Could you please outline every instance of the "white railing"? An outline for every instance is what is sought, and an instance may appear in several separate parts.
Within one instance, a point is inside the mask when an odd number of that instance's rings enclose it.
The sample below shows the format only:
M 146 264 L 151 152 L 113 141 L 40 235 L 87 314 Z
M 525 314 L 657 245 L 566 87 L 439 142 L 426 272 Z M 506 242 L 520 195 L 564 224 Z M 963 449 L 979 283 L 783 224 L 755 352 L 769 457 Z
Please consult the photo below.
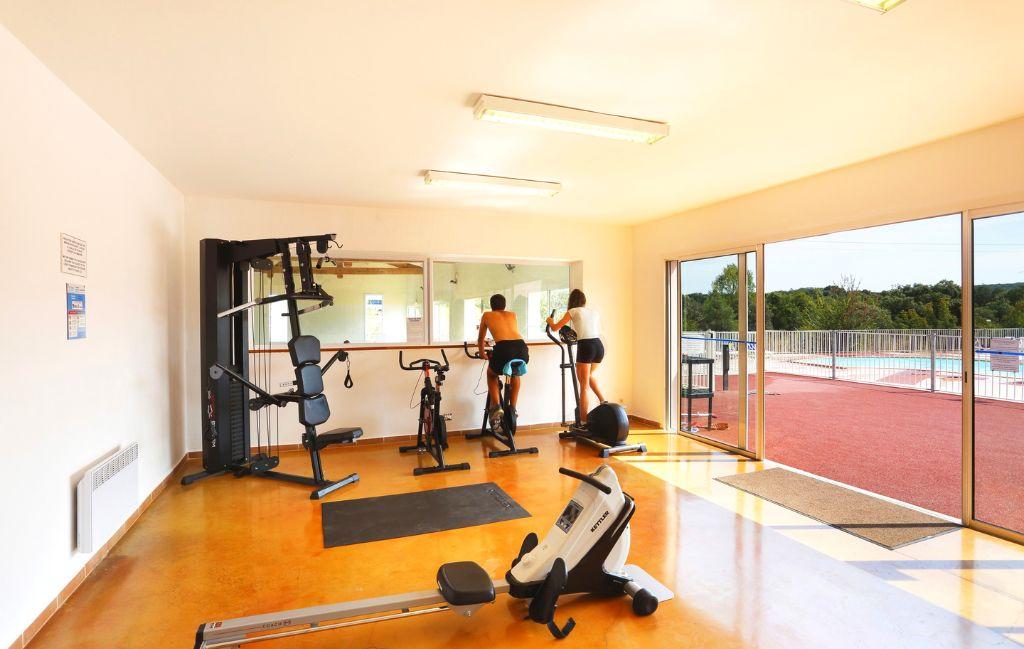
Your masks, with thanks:
M 902 387 L 954 394 L 962 393 L 962 337 L 959 329 L 909 329 L 905 330 L 856 330 L 766 331 L 765 371 L 778 373 Z M 1024 328 L 977 330 L 975 336 L 975 392 L 978 396 L 1024 402 L 1024 358 L 1017 352 L 989 351 L 993 338 L 1016 338 L 1018 351 L 1024 335 Z M 748 357 L 748 372 L 756 372 L 756 337 L 752 333 L 742 342 L 735 331 L 683 332 L 681 342 L 682 354 L 714 358 L 714 372 L 718 376 L 738 375 L 740 350 L 745 349 Z M 992 357 L 997 357 L 997 369 L 993 369 Z

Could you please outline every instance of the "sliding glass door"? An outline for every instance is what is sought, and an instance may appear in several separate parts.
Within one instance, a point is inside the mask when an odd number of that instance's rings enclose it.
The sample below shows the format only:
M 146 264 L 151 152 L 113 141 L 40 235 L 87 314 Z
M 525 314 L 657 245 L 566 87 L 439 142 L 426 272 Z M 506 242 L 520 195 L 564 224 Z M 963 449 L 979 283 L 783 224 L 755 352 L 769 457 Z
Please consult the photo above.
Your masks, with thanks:
M 766 245 L 771 265 L 765 273 L 765 245 L 667 263 L 667 418 L 677 432 L 752 457 L 774 460 L 954 517 L 974 528 L 1024 544 L 1024 481 L 1019 477 L 1024 460 L 1024 203 Z
M 965 378 L 972 388 L 972 398 L 965 419 L 971 462 L 967 472 L 970 484 L 972 523 L 1017 535 L 1024 534 L 1024 483 L 1021 479 L 1021 468 L 1024 463 L 1024 205 L 1015 210 L 991 210 L 974 214 L 966 222 L 965 233 L 971 240 L 965 269 L 970 275 L 971 294 L 969 315 L 973 330 L 973 347 L 965 346 L 965 357 L 970 357 Z
M 681 433 L 696 436 L 732 449 L 754 451 L 756 447 L 757 381 L 757 357 L 754 333 L 757 327 L 757 256 L 755 251 L 741 251 L 733 254 L 682 261 L 678 267 L 678 339 L 675 372 L 676 424 Z

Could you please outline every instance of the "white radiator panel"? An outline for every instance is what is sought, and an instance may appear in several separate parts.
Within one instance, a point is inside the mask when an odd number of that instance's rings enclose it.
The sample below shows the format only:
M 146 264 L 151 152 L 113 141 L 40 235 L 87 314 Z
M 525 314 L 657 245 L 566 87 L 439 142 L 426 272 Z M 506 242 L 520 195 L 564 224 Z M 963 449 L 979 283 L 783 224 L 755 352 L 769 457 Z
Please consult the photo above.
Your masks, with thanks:
M 77 485 L 77 549 L 84 553 L 93 552 L 110 538 L 137 508 L 139 451 L 137 441 L 87 471 Z

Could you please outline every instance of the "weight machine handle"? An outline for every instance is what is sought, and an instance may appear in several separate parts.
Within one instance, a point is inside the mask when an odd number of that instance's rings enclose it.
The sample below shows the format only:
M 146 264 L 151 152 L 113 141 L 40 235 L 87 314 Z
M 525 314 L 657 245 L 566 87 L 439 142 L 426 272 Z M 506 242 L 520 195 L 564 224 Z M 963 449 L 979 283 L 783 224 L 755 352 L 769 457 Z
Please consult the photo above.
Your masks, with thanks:
M 350 368 L 351 364 L 350 355 L 346 349 L 341 349 L 337 351 L 321 369 L 321 375 L 324 375 L 331 367 L 335 362 L 340 360 L 345 362 L 349 365 L 346 370 L 346 376 L 344 380 L 344 385 L 347 389 L 351 389 L 354 385 L 354 382 L 351 376 L 351 372 Z M 345 339 L 344 344 L 349 344 L 349 341 Z
M 612 488 L 593 477 L 593 476 L 577 472 L 563 467 L 564 468 L 559 468 L 559 472 L 564 475 L 577 479 L 590 485 L 596 488 L 609 496 L 612 492 Z
M 268 392 L 249 380 L 220 363 L 214 363 L 209 369 L 209 375 L 213 380 L 217 380 L 226 375 L 231 379 L 241 384 L 248 389 L 256 394 L 268 403 L 280 407 L 282 404 L 282 395 L 275 395 Z

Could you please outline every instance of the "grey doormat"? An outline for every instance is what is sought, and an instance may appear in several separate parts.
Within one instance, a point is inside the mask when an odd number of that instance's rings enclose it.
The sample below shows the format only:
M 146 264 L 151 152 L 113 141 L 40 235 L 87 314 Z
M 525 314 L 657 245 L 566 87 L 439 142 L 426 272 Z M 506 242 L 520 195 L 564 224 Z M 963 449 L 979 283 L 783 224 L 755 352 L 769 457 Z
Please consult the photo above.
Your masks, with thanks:
M 891 550 L 958 529 L 959 525 L 921 512 L 840 486 L 781 468 L 774 468 L 716 478 L 721 482 L 760 497 Z
M 325 548 L 417 535 L 528 517 L 529 513 L 493 482 L 361 499 L 323 503 L 322 508 L 322 523 Z

